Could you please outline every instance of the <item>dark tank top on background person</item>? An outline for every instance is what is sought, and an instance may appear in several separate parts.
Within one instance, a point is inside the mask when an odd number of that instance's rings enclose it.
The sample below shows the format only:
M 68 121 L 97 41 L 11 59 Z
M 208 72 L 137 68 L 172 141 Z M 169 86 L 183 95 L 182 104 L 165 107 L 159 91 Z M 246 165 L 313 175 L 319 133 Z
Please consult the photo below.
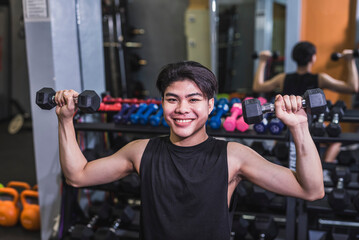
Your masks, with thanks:
M 141 186 L 141 230 L 140 235 L 142 240 L 188 240 L 192 239 L 199 240 L 230 240 L 230 218 L 227 199 L 228 183 L 227 142 L 210 137 L 205 141 L 197 145 L 189 147 L 182 147 L 172 144 L 168 137 L 158 137 L 149 140 L 141 160 L 140 170 Z
M 302 96 L 305 92 L 306 90 L 311 89 L 318 88 L 318 74 L 304 73 L 306 74 L 291 73 L 290 74 L 286 74 L 284 81 L 283 89 L 282 94 L 285 95 L 289 95 Z

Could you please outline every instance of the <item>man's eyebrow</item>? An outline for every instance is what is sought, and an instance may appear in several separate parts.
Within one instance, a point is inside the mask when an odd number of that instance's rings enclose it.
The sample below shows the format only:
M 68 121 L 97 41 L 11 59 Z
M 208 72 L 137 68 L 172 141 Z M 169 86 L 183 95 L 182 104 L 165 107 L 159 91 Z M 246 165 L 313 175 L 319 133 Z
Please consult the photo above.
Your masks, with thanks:
M 192 93 L 185 96 L 185 98 L 193 97 L 194 96 L 198 96 L 203 97 L 203 94 L 196 92 L 194 93 Z M 170 96 L 178 98 L 179 96 L 176 94 L 169 92 L 165 94 L 166 97 L 170 97 Z

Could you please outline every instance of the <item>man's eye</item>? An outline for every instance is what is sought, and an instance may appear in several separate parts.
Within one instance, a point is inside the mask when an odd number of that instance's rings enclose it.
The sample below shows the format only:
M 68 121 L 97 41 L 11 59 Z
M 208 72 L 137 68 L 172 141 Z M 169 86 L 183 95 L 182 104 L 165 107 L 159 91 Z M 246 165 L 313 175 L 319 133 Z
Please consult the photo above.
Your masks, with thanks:
M 199 99 L 189 99 L 191 100 L 189 101 L 194 103 L 195 102 L 199 102 L 201 100 Z
M 170 98 L 166 100 L 169 102 L 175 102 L 177 100 L 173 98 Z

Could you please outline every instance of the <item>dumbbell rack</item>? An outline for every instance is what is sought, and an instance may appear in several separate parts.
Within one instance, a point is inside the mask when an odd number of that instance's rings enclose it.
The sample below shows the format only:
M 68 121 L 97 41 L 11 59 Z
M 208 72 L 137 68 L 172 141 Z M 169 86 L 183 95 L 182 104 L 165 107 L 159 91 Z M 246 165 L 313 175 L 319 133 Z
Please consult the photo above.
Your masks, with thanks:
M 285 229 L 287 237 L 291 239 L 307 239 L 308 221 L 306 213 L 306 208 L 305 201 L 291 198 L 286 198 L 287 202 L 292 204 L 287 204 L 285 217 L 286 221 L 286 225 Z M 161 126 L 158 127 L 133 125 L 117 125 L 113 123 L 74 123 L 76 131 L 88 131 L 111 132 L 116 132 L 145 135 L 158 135 L 169 134 L 169 128 Z M 286 131 L 279 135 L 261 134 L 257 134 L 254 130 L 249 130 L 245 132 L 228 132 L 223 129 L 214 130 L 210 128 L 207 128 L 207 132 L 210 136 L 227 138 L 250 139 L 270 140 L 285 141 L 289 141 L 289 133 Z M 353 133 L 342 133 L 339 137 L 335 138 L 326 136 L 320 137 L 313 136 L 313 141 L 317 143 L 324 142 L 330 142 L 355 143 L 359 143 L 359 134 Z M 341 122 L 359 122 L 359 111 L 353 110 L 346 110 L 343 118 Z
M 302 239 L 304 240 L 308 239 L 308 234 L 309 228 L 313 223 L 314 220 L 318 226 L 320 225 L 325 227 L 327 225 L 331 228 L 345 224 L 341 227 L 351 227 L 359 228 L 358 217 L 358 212 L 352 205 L 340 213 L 338 218 L 338 213 L 333 212 L 327 201 L 327 196 L 328 190 L 324 198 L 313 202 L 307 202 L 298 199 L 298 220 L 297 239 Z M 327 143 L 338 142 L 350 144 L 359 143 L 359 133 L 341 133 L 340 137 L 328 137 L 327 135 L 320 137 L 312 136 L 315 143 Z M 359 123 L 359 110 L 345 110 L 344 115 L 340 122 L 355 123 Z M 338 164 L 328 163 L 322 163 L 324 169 L 333 169 Z M 335 186 L 332 182 L 324 182 L 325 188 L 329 190 Z M 349 189 L 359 191 L 359 184 L 349 186 Z M 314 219 L 307 216 L 314 213 L 320 216 Z M 357 165 L 352 171 L 357 172 L 358 175 L 359 169 Z M 329 219 L 325 218 L 330 215 Z

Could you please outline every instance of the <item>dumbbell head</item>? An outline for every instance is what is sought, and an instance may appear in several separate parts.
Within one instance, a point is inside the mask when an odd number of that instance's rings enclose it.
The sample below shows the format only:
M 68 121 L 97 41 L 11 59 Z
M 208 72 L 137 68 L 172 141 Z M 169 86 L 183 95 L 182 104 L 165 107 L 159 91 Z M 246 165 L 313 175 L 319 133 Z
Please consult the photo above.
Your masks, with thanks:
M 338 61 L 342 56 L 342 54 L 335 52 L 333 53 L 332 53 L 330 58 L 331 58 L 332 61 Z
M 243 116 L 246 123 L 250 124 L 254 123 L 258 123 L 262 121 L 263 119 L 263 114 L 261 104 L 259 100 L 257 99 L 248 99 L 244 101 L 243 100 L 242 106 L 243 112 Z
M 56 106 L 56 104 L 53 100 L 54 95 L 55 97 L 56 92 L 51 88 L 43 88 L 36 92 L 36 104 L 42 109 L 50 110 L 51 109 Z
M 318 114 L 323 113 L 326 111 L 327 105 L 325 95 L 322 89 L 318 88 L 314 88 L 316 89 L 310 89 L 305 92 L 303 96 L 303 98 L 305 101 L 305 105 L 309 114 Z
M 338 179 L 342 179 L 343 183 L 345 186 L 350 182 L 351 178 L 351 173 L 349 168 L 345 166 L 336 166 L 332 174 L 332 180 L 335 184 L 336 183 L 340 180 Z
M 266 239 L 270 240 L 275 239 L 275 238 L 278 234 L 278 227 L 274 220 L 273 216 L 257 215 L 255 219 L 251 224 L 249 229 L 250 233 L 254 238 L 255 239 Z
M 99 109 L 101 101 L 100 98 L 95 91 L 91 90 L 85 90 L 85 91 L 81 93 L 78 97 L 78 107 L 82 112 L 87 113 L 91 113 L 95 112 Z

